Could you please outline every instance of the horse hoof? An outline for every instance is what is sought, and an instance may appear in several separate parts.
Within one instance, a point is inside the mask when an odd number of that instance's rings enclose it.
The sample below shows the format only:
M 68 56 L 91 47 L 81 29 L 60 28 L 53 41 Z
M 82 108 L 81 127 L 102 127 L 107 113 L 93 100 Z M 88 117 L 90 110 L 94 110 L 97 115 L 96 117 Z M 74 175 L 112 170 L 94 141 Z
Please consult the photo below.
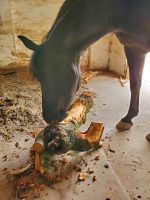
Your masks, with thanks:
M 146 138 L 150 143 L 150 132 L 146 137 Z
M 126 122 L 124 122 L 121 120 L 116 126 L 116 128 L 123 131 L 128 130 L 134 125 Z

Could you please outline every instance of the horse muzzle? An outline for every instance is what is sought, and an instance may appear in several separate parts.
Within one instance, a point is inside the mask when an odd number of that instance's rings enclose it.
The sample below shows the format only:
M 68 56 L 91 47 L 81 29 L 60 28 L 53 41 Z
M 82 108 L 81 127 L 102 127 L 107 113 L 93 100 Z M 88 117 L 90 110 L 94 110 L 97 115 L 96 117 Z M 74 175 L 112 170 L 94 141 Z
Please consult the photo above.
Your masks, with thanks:
M 48 122 L 48 124 L 51 123 L 52 121 L 56 121 L 60 122 L 64 120 L 67 116 L 68 115 L 67 112 L 54 113 L 48 112 L 43 112 L 43 117 L 47 124 Z

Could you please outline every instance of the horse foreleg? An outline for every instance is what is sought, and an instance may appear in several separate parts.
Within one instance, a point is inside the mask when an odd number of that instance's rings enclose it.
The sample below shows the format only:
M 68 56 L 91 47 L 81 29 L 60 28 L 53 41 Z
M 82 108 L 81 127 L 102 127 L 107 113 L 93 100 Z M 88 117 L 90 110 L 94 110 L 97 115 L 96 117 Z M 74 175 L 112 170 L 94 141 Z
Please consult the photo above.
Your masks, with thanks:
M 130 82 L 130 86 L 131 96 L 129 109 L 127 115 L 123 118 L 121 120 L 116 126 L 117 128 L 122 130 L 126 130 L 130 129 L 133 125 L 132 119 L 136 116 L 138 115 L 139 109 L 139 100 L 140 90 L 141 86 L 143 69 L 144 65 L 145 57 L 145 52 L 141 51 L 140 51 L 137 49 L 125 48 L 125 51 L 128 63 L 129 68 Z

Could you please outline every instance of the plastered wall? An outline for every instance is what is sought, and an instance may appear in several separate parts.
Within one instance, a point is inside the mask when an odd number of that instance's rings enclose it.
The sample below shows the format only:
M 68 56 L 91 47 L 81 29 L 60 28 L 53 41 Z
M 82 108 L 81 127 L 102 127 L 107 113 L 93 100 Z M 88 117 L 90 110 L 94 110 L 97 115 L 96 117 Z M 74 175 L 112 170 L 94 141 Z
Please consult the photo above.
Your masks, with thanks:
M 49 30 L 53 23 L 61 5 L 62 5 L 63 1 L 64 0 L 12 0 L 13 2 L 13 15 L 12 13 L 13 18 L 14 28 L 15 34 L 16 36 L 20 34 L 26 36 L 31 39 L 38 44 L 39 43 L 40 43 L 44 36 Z M 19 65 L 25 65 L 28 63 L 30 56 L 32 52 L 24 47 L 24 45 L 15 37 L 16 40 L 17 58 Z
M 118 74 L 122 75 L 126 77 L 128 73 L 128 69 L 127 62 L 125 54 L 123 45 L 120 43 L 115 35 L 116 34 L 111 34 L 111 37 L 109 47 L 110 50 L 108 51 L 110 52 L 109 55 L 108 68 L 112 71 Z
M 45 34 L 48 32 L 54 21 L 60 7 L 65 0 L 4 0 L 6 1 L 0 0 L 0 63 L 0 69 L 13 68 L 24 66 L 28 66 L 30 58 L 32 52 L 24 47 L 24 45 L 18 40 L 17 35 L 22 34 L 28 37 L 37 43 L 40 43 Z M 105 36 L 105 37 L 98 41 L 90 47 L 84 53 L 81 59 L 81 65 L 87 68 L 96 69 L 108 69 L 121 75 L 125 75 L 127 69 L 126 58 L 124 54 L 123 46 L 120 44 L 114 34 L 109 34 Z
M 15 50 L 14 36 L 13 25 L 12 27 L 11 4 L 11 0 L 4 0 L 6 1 L 0 0 L 0 67 L 3 68 L 3 67 L 8 68 L 15 62 L 14 54 Z

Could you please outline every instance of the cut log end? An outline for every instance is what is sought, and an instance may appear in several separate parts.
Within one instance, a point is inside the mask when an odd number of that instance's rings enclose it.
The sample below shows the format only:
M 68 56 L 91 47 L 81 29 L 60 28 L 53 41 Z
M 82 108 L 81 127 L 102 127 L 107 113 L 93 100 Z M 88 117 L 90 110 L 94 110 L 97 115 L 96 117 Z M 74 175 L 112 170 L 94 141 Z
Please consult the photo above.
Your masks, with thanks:
M 104 130 L 104 126 L 103 123 L 99 123 L 91 122 L 89 129 L 83 134 L 86 134 L 86 136 L 85 136 L 89 143 L 92 143 L 99 142 L 102 136 L 103 130 Z

